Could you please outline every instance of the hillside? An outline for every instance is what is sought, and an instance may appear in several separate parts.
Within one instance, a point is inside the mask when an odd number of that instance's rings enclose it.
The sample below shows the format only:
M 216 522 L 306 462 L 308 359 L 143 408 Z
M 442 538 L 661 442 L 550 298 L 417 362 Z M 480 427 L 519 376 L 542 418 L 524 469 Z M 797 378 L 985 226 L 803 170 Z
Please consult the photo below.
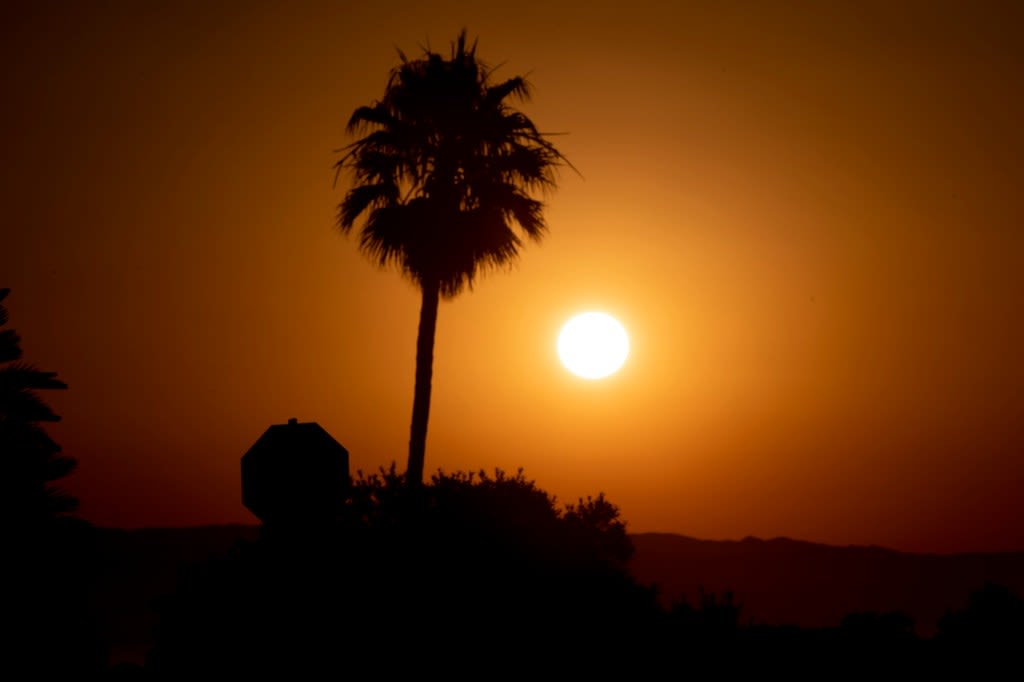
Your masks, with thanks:
M 856 611 L 903 611 L 914 618 L 920 636 L 933 635 L 936 623 L 947 608 L 964 608 L 970 592 L 982 586 L 986 580 L 1004 585 L 1019 594 L 1024 594 L 1024 553 L 935 555 L 903 553 L 879 547 L 839 547 L 781 538 L 766 540 L 748 538 L 738 541 L 706 541 L 673 534 L 648 533 L 631 535 L 636 550 L 630 569 L 639 581 L 658 585 L 665 604 L 680 598 L 694 599 L 701 587 L 708 592 L 732 591 L 743 607 L 744 620 L 774 625 L 791 624 L 806 627 L 836 626 L 844 615 Z
M 706 541 L 673 534 L 644 533 L 631 535 L 636 551 L 629 568 L 639 581 L 657 585 L 664 603 L 681 598 L 693 599 L 701 589 L 719 594 L 730 590 L 743 605 L 743 621 L 776 625 L 791 624 L 806 627 L 835 626 L 849 612 L 902 610 L 915 619 L 920 635 L 929 636 L 945 609 L 965 607 L 969 593 L 990 579 L 1024 595 L 1024 553 L 941 555 L 908 554 L 877 547 L 837 547 L 781 538 L 768 540 Z M 255 540 L 260 530 L 255 526 L 211 526 L 194 528 L 125 530 L 100 528 L 97 539 L 94 605 L 108 639 L 113 644 L 112 661 L 142 661 L 150 644 L 156 619 L 152 606 L 154 598 L 173 590 L 179 567 L 228 552 L 239 540 Z

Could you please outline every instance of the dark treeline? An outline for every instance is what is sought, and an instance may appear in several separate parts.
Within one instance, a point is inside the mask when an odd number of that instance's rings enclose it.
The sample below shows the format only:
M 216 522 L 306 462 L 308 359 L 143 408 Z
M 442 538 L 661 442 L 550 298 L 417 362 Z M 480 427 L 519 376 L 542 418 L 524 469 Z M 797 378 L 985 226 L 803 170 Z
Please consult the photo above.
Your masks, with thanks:
M 745 622 L 742 606 L 728 594 L 698 594 L 667 607 L 660 605 L 656 588 L 638 584 L 625 569 L 633 549 L 616 507 L 602 496 L 559 508 L 553 498 L 520 474 L 438 474 L 425 486 L 408 488 L 394 469 L 356 479 L 346 504 L 333 517 L 264 527 L 258 541 L 240 541 L 229 554 L 186 567 L 175 592 L 158 603 L 160 621 L 146 667 L 137 671 L 165 679 L 192 678 L 204 671 L 229 674 L 300 673 L 418 674 L 451 678 L 623 672 L 635 679 L 698 668 L 825 675 L 870 671 L 916 673 L 993 665 L 1021 667 L 1018 654 L 1024 641 L 1024 601 L 996 584 L 981 585 L 965 609 L 946 613 L 934 638 L 920 638 L 904 613 L 851 613 L 832 629 L 774 626 Z
M 852 612 L 831 628 L 810 628 L 752 623 L 730 593 L 699 593 L 667 606 L 654 588 L 636 582 L 626 569 L 633 547 L 615 506 L 602 496 L 563 507 L 521 474 L 436 474 L 429 483 L 410 489 L 394 470 L 356 478 L 343 504 L 331 516 L 262 526 L 258 539 L 238 540 L 231 549 L 181 566 L 177 585 L 152 604 L 158 618 L 145 665 L 106 665 L 99 630 L 82 601 L 87 577 L 105 569 L 88 561 L 86 524 L 61 536 L 45 530 L 48 553 L 17 557 L 16 563 L 40 573 L 19 572 L 21 582 L 7 582 L 7 592 L 41 608 L 20 608 L 9 662 L 21 670 L 96 674 L 105 668 L 110 678 L 194 679 L 216 674 L 232 680 L 268 674 L 319 676 L 418 674 L 473 679 L 516 675 L 603 674 L 618 670 L 632 679 L 660 679 L 666 671 L 698 670 L 809 675 L 826 679 L 851 673 L 935 673 L 1005 666 L 1019 671 L 1024 634 L 1024 600 L 997 584 L 980 585 L 965 608 L 947 611 L 933 637 L 918 637 L 912 619 L 901 612 Z
M 521 475 L 437 474 L 427 485 L 407 487 L 395 469 L 355 480 L 346 504 L 333 518 L 264 525 L 259 541 L 239 544 L 229 556 L 191 567 L 182 578 L 179 591 L 160 605 L 160 622 L 149 664 L 156 671 L 186 675 L 198 669 L 232 669 L 252 665 L 253 671 L 308 666 L 318 670 L 363 668 L 451 675 L 487 665 L 519 666 L 530 660 L 554 660 L 573 650 L 581 660 L 643 645 L 658 611 L 653 592 L 631 581 L 624 568 L 633 550 L 615 507 L 600 496 L 559 510 L 547 494 Z

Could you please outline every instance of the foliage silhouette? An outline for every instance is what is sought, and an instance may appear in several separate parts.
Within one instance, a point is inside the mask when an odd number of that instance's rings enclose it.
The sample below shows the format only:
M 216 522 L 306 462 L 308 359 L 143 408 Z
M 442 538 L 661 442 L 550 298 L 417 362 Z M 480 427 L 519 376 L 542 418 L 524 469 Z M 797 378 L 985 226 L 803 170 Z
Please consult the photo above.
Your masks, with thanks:
M 15 520 L 16 525 L 34 525 L 69 515 L 77 509 L 78 500 L 52 484 L 71 473 L 77 463 L 75 459 L 61 454 L 61 447 L 46 434 L 43 424 L 56 422 L 60 419 L 36 392 L 42 390 L 64 390 L 68 385 L 56 378 L 56 373 L 42 371 L 30 364 L 21 361 L 22 353 L 19 336 L 11 329 L 0 330 L 0 450 L 3 454 L 4 475 L 0 495 L 7 520 Z M 0 289 L 0 326 L 7 324 L 8 316 L 4 302 L 11 289 Z
M 4 470 L 0 483 L 4 540 L 5 568 L 2 589 L 7 633 L 1 641 L 7 651 L 2 660 L 9 670 L 19 670 L 43 677 L 62 675 L 90 675 L 101 671 L 106 664 L 107 651 L 91 613 L 88 582 L 94 570 L 89 561 L 92 544 L 91 526 L 74 516 L 79 501 L 54 484 L 74 470 L 77 460 L 61 454 L 61 447 L 48 436 L 43 425 L 60 419 L 36 392 L 43 390 L 62 390 L 68 387 L 51 372 L 46 372 L 22 361 L 20 338 L 12 329 L 0 330 L 0 463 Z M 3 303 L 11 290 L 0 288 L 0 327 L 8 323 L 8 313 Z
M 394 465 L 367 477 L 359 471 L 342 513 L 308 532 L 264 534 L 255 542 L 240 542 L 227 557 L 213 557 L 182 572 L 178 589 L 161 603 L 157 639 L 147 663 L 147 673 L 159 679 L 192 679 L 199 672 L 237 677 L 278 672 L 292 676 L 344 674 L 442 676 L 457 679 L 526 676 L 622 674 L 633 679 L 660 679 L 668 671 L 725 676 L 782 674 L 802 678 L 889 677 L 945 673 L 949 662 L 965 662 L 964 673 L 979 670 L 977 659 L 950 653 L 962 650 L 949 639 L 920 640 L 910 618 L 902 612 L 852 612 L 833 628 L 742 623 L 743 604 L 731 593 L 698 592 L 695 599 L 660 608 L 655 588 L 636 583 L 622 567 L 633 549 L 615 507 L 601 496 L 562 506 L 521 473 L 437 473 L 425 485 L 409 486 Z M 951 612 L 943 637 L 989 642 L 985 660 L 1014 663 L 1020 644 L 1019 598 L 994 588 L 974 597 L 966 612 Z
M 490 68 L 476 57 L 476 42 L 468 46 L 465 29 L 452 44 L 449 58 L 427 49 L 420 58 L 410 60 L 399 50 L 400 64 L 392 70 L 382 99 L 356 109 L 347 124 L 348 133 L 362 136 L 342 150 L 344 154 L 335 165 L 336 174 L 349 170 L 355 179 L 339 206 L 337 224 L 348 235 L 362 215 L 366 216 L 359 230 L 359 247 L 379 266 L 395 266 L 421 290 L 422 298 L 417 338 L 415 384 L 406 479 L 415 484 L 422 482 L 431 391 L 433 352 L 439 300 L 453 298 L 473 283 L 480 272 L 514 262 L 520 251 L 523 237 L 539 242 L 547 229 L 543 214 L 544 204 L 533 194 L 553 189 L 557 167 L 570 164 L 528 117 L 510 105 L 510 99 L 529 99 L 531 85 L 519 75 L 497 83 Z
M 487 666 L 501 665 L 503 670 L 536 671 L 541 664 L 571 667 L 620 663 L 654 641 L 650 637 L 661 615 L 652 589 L 636 584 L 621 567 L 630 547 L 616 508 L 601 496 L 563 509 L 521 473 L 437 473 L 424 485 L 409 485 L 394 467 L 369 476 L 359 475 L 353 483 L 347 512 L 317 536 L 272 534 L 252 543 L 240 543 L 228 557 L 216 558 L 183 572 L 178 590 L 160 605 L 160 626 L 147 666 L 154 674 L 186 678 L 197 671 L 282 670 L 412 672 L 459 677 L 480 676 Z
M 737 602 L 732 592 L 726 592 L 719 595 L 700 588 L 695 605 L 685 600 L 676 601 L 669 610 L 671 626 L 688 639 L 699 638 L 711 638 L 719 641 L 724 637 L 733 637 L 740 627 L 740 614 L 743 608 L 741 603 Z
M 948 664 L 956 664 L 973 668 L 991 668 L 1000 670 L 1004 674 L 1008 666 L 1019 674 L 1024 672 L 1024 667 L 1019 654 L 1024 650 L 1024 598 L 1002 585 L 991 582 L 987 582 L 970 595 L 966 608 L 947 610 L 938 623 L 938 631 L 934 638 L 938 658 Z
M 840 621 L 840 630 L 847 639 L 857 643 L 858 648 L 878 650 L 895 650 L 902 649 L 917 639 L 914 629 L 914 620 L 903 611 L 895 611 L 882 613 L 871 611 L 849 613 Z

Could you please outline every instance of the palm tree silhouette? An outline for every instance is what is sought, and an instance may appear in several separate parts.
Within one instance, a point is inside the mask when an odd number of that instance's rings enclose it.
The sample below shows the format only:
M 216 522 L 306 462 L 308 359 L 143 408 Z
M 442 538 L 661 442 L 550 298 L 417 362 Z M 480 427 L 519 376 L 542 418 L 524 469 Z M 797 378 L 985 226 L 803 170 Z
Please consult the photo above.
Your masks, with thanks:
M 521 76 L 494 83 L 491 69 L 476 57 L 476 43 L 467 46 L 465 29 L 452 44 L 449 59 L 426 48 L 420 59 L 410 60 L 399 50 L 400 64 L 392 70 L 382 99 L 356 109 L 348 122 L 347 133 L 362 136 L 341 150 L 344 154 L 335 165 L 336 174 L 348 169 L 355 179 L 338 208 L 337 224 L 345 235 L 365 213 L 359 233 L 359 247 L 381 267 L 395 266 L 419 287 L 422 297 L 417 340 L 415 384 L 406 479 L 412 484 L 422 483 L 431 391 L 433 350 L 439 299 L 450 299 L 472 285 L 479 273 L 515 261 L 525 238 L 539 242 L 547 228 L 543 215 L 544 204 L 532 194 L 555 188 L 555 174 L 560 165 L 572 166 L 527 116 L 510 106 L 509 99 L 529 100 L 530 84 Z

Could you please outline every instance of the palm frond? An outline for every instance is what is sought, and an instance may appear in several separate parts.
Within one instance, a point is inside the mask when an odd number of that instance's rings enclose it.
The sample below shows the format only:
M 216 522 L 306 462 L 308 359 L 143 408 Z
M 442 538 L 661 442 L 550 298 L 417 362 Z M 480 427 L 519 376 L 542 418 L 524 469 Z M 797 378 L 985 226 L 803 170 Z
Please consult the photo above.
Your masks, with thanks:
M 503 214 L 517 223 L 522 231 L 531 239 L 539 242 L 545 235 L 547 231 L 547 226 L 543 216 L 544 203 L 518 192 L 512 191 L 507 195 L 506 199 L 502 202 Z
M 386 126 L 393 123 L 390 112 L 379 102 L 369 106 L 361 106 L 356 109 L 351 116 L 346 126 L 346 131 L 350 134 L 356 134 L 370 126 Z
M 479 201 L 480 206 L 495 211 L 507 225 L 510 231 L 516 225 L 531 241 L 540 242 L 546 233 L 547 227 L 543 215 L 544 203 L 525 193 L 514 183 L 498 183 L 489 185 Z
M 472 290 L 475 282 L 481 274 L 500 267 L 509 266 L 517 260 L 522 242 L 510 228 L 501 211 L 489 206 L 460 213 L 453 231 L 453 238 L 444 251 L 435 257 L 444 263 L 443 276 L 441 280 L 441 295 L 446 298 L 453 298 L 465 288 Z
M 484 104 L 486 108 L 496 108 L 501 107 L 506 99 L 512 95 L 522 101 L 529 101 L 532 96 L 532 85 L 523 77 L 516 76 L 496 85 L 491 86 L 486 89 Z
M 350 190 L 343 201 L 339 206 L 337 223 L 343 233 L 348 233 L 355 223 L 359 216 L 372 207 L 384 206 L 395 202 L 398 198 L 398 189 L 393 183 L 383 182 L 382 183 L 357 185 Z
M 392 203 L 376 207 L 370 213 L 360 232 L 360 249 L 381 267 L 396 266 L 404 273 L 416 276 L 409 263 L 411 252 L 415 250 L 416 237 L 415 232 L 419 226 L 422 209 L 420 205 L 414 202 L 407 204 Z
M 362 219 L 359 247 L 378 266 L 396 266 L 415 282 L 440 281 L 443 296 L 450 297 L 471 284 L 481 271 L 515 261 L 522 246 L 519 233 L 536 242 L 546 233 L 542 202 L 531 195 L 555 188 L 558 168 L 569 163 L 527 115 L 510 107 L 511 100 L 529 100 L 533 88 L 522 75 L 495 82 L 494 71 L 476 56 L 477 45 L 462 29 L 445 56 L 426 48 L 418 59 L 411 59 L 399 51 L 400 63 L 389 73 L 386 90 L 380 100 L 352 112 L 347 131 L 362 135 L 345 148 L 334 169 L 351 173 L 353 184 L 338 208 L 338 224 L 346 234 Z

